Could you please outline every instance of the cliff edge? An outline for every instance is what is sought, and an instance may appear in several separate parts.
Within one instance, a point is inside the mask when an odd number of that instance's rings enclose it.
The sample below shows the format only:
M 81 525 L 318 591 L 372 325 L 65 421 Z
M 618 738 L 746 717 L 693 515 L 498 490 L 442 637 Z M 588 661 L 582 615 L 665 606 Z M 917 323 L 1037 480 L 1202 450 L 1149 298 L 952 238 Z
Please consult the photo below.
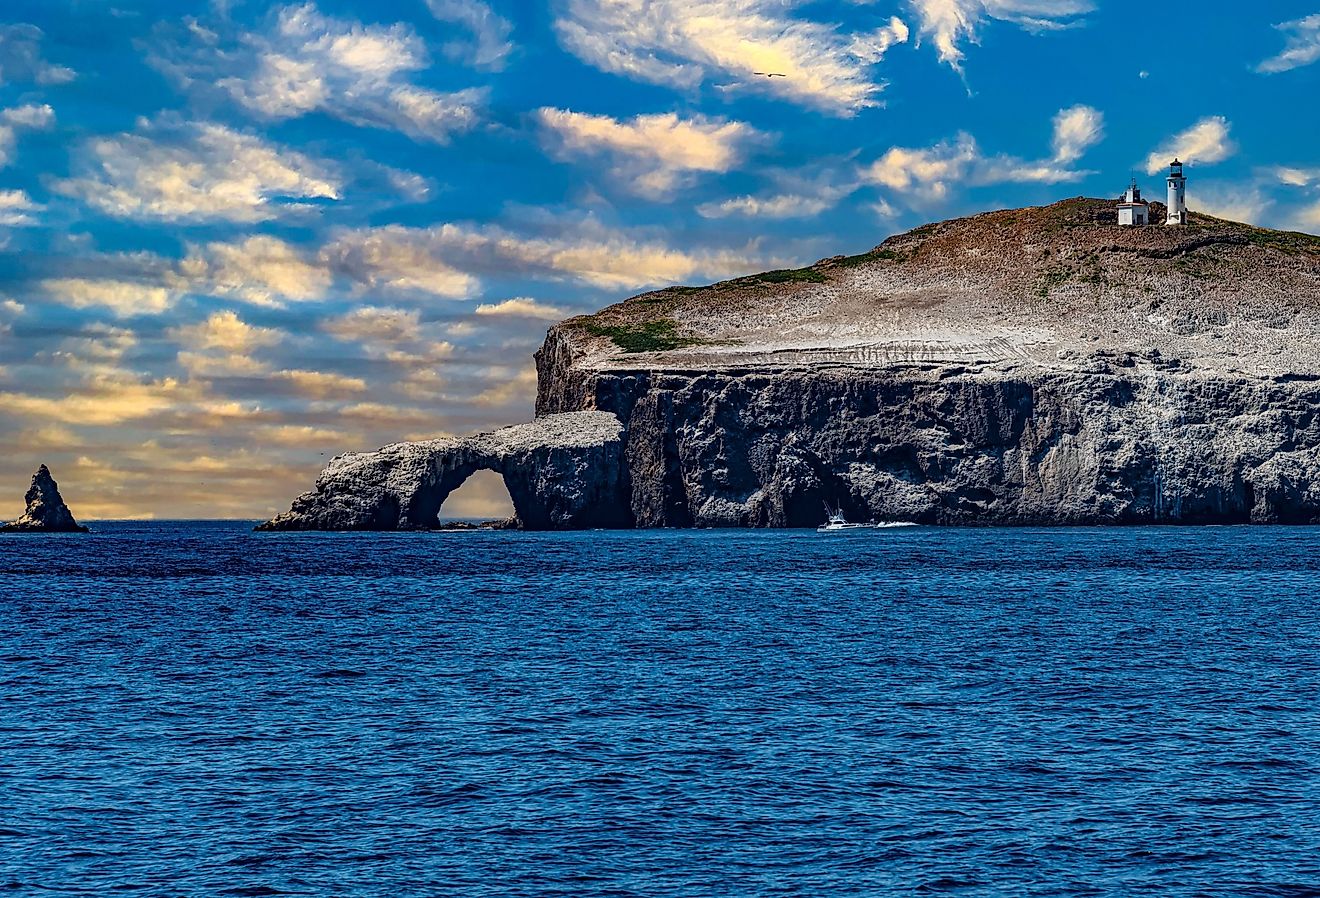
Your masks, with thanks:
M 625 423 L 632 517 L 638 526 L 808 526 L 820 521 L 823 501 L 838 504 L 854 519 L 902 519 L 934 524 L 1313 523 L 1320 517 L 1320 237 L 1257 228 L 1193 213 L 1188 227 L 1118 228 L 1113 201 L 1079 198 L 1044 207 L 996 212 L 916 228 L 860 255 L 829 258 L 803 269 L 771 272 L 702 287 L 677 287 L 646 294 L 554 327 L 539 354 L 538 415 L 585 408 L 613 412 Z

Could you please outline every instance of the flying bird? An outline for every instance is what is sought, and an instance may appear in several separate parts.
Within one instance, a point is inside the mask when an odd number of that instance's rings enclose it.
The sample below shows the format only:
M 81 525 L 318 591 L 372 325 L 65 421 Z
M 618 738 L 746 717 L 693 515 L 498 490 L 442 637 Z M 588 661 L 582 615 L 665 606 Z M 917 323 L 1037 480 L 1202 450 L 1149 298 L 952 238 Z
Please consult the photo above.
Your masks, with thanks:
M 752 73 L 757 76 L 763 76 L 769 78 L 780 77 L 782 78 L 787 76 L 783 73 L 757 72 Z

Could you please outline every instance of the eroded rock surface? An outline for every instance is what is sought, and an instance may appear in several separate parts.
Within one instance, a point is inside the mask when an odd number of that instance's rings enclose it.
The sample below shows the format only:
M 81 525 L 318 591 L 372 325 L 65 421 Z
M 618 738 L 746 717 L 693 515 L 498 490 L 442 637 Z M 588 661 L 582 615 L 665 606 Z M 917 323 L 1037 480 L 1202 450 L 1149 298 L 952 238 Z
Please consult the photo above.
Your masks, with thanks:
M 26 510 L 17 521 L 0 526 L 0 532 L 9 533 L 77 532 L 81 533 L 88 532 L 88 528 L 78 524 L 59 492 L 58 486 L 47 466 L 42 464 L 32 478 L 31 484 L 25 496 Z
M 393 444 L 374 452 L 349 454 L 334 458 L 317 479 L 314 490 L 294 500 L 291 510 L 258 527 L 262 530 L 392 530 L 435 528 L 439 512 L 447 496 L 478 469 L 494 470 L 504 477 L 520 527 L 536 530 L 630 526 L 627 477 L 622 462 L 622 425 L 614 414 L 590 411 L 551 415 L 529 423 L 463 438 Z
M 1320 237 L 1271 231 L 1193 214 L 1191 227 L 1128 229 L 1114 225 L 1111 201 L 1077 199 L 1038 209 L 1009 210 L 917 228 L 859 256 L 826 259 L 809 268 L 651 293 L 554 327 L 539 355 L 538 414 L 590 407 L 616 413 L 625 423 L 631 511 L 637 526 L 809 526 L 820 522 L 823 502 L 838 503 L 853 520 L 877 518 L 956 524 L 1320 523 Z

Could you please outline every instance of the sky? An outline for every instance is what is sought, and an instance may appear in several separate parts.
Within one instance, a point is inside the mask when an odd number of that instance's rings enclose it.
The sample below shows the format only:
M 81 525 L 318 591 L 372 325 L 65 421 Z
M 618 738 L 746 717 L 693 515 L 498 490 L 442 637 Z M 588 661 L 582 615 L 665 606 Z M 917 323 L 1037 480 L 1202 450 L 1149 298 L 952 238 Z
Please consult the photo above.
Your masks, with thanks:
M 329 0 L 282 3 L 230 0 L 6 0 L 0 12 L 0 518 L 18 517 L 30 473 L 48 463 L 79 518 L 264 518 L 284 509 L 335 453 L 520 423 L 533 415 L 534 353 L 552 323 L 667 284 L 697 284 L 863 250 L 924 222 L 1081 195 L 1117 197 L 1134 174 L 1152 198 L 1162 198 L 1164 166 L 1175 154 L 1188 163 L 1190 208 L 1265 226 L 1320 233 L 1320 0 L 1169 5 L 1110 0 Z M 499 512 L 501 485 L 491 476 L 443 511 L 456 516 Z

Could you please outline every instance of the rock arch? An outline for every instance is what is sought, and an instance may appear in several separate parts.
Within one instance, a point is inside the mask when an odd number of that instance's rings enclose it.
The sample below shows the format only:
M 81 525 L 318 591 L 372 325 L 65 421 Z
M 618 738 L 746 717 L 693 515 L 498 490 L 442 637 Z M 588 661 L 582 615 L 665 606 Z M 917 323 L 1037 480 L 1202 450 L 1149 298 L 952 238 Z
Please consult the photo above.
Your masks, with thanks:
M 357 453 L 334 458 L 319 476 L 314 489 L 295 500 L 290 511 L 260 526 L 260 530 L 401 530 L 434 528 L 444 500 L 478 470 L 490 470 L 502 475 L 521 528 L 535 530 L 631 527 L 630 486 L 623 459 L 623 426 L 615 415 L 603 412 L 578 412 L 543 417 L 530 423 L 458 439 L 393 444 L 371 453 Z

